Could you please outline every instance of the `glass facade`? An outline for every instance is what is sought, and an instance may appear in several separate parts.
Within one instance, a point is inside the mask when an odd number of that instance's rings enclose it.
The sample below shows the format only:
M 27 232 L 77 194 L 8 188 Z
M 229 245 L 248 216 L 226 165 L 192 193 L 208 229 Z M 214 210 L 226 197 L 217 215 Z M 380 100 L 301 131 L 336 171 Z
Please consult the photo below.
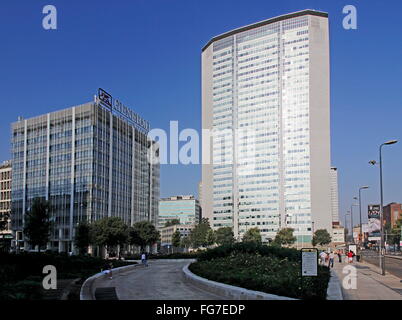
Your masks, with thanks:
M 49 249 L 61 251 L 73 251 L 72 242 L 76 225 L 81 221 L 93 221 L 106 217 L 117 216 L 129 225 L 146 219 L 155 223 L 158 215 L 157 199 L 159 198 L 159 165 L 148 162 L 150 152 L 158 153 L 157 145 L 148 139 L 146 134 L 126 120 L 114 114 L 97 103 L 90 103 L 26 120 L 22 120 L 12 124 L 12 144 L 14 169 L 12 184 L 13 231 L 21 234 L 24 224 L 24 214 L 29 208 L 33 199 L 39 197 L 49 200 L 52 208 L 51 213 L 53 224 Z M 22 234 L 18 237 L 20 246 L 25 245 Z
M 194 225 L 200 223 L 200 208 L 198 200 L 193 197 L 195 196 L 177 196 L 173 197 L 160 199 L 159 204 L 159 229 L 163 228 L 168 221 L 175 219 L 179 219 L 181 225 Z
M 212 126 L 213 131 L 212 206 L 213 228 L 231 226 L 240 238 L 251 227 L 259 228 L 265 242 L 274 238 L 279 229 L 286 227 L 292 227 L 299 241 L 310 241 L 312 230 L 311 197 L 311 161 L 310 156 L 311 133 L 310 120 L 312 116 L 310 105 L 310 45 L 311 15 L 302 15 L 289 18 L 279 19 L 271 23 L 245 27 L 245 31 L 235 30 L 212 40 L 208 48 L 208 53 L 204 52 L 208 66 L 203 66 L 204 70 L 211 70 L 204 82 L 211 94 Z

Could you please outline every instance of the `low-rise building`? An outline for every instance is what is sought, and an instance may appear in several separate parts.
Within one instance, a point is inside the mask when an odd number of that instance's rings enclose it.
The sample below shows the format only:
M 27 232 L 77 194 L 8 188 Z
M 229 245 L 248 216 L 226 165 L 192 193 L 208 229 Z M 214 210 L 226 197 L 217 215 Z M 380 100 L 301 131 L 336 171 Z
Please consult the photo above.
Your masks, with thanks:
M 200 210 L 199 201 L 192 195 L 183 196 L 174 196 L 160 199 L 159 204 L 159 219 L 158 224 L 159 230 L 165 226 L 166 222 L 177 219 L 180 221 L 180 224 L 187 225 L 191 225 L 198 224 L 201 218 L 200 215 Z
M 182 224 L 176 224 L 178 225 L 173 225 L 166 227 L 164 227 L 160 229 L 161 239 L 161 247 L 168 247 L 172 246 L 172 240 L 173 234 L 177 231 L 181 232 L 180 233 L 181 237 L 188 237 L 193 229 L 194 229 L 194 225 Z
M 8 250 L 11 245 L 11 241 L 13 238 L 11 228 L 11 190 L 12 168 L 11 161 L 4 161 L 0 166 L 0 221 L 6 221 L 5 228 L 4 230 L 0 230 L 0 250 Z
M 385 222 L 391 227 L 391 228 L 395 226 L 397 221 L 402 218 L 402 204 L 393 202 L 383 207 L 384 217 Z
M 333 225 L 332 232 L 332 243 L 337 244 L 341 244 L 345 243 L 345 229 L 339 225 Z

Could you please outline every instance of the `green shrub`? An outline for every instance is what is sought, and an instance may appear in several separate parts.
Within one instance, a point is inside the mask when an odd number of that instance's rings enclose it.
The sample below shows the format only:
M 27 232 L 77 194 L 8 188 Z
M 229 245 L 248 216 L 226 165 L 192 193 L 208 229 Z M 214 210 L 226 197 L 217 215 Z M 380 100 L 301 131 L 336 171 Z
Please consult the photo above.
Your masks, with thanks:
M 190 265 L 190 270 L 194 273 L 207 279 L 245 288 L 277 295 L 305 299 L 326 299 L 326 293 L 330 275 L 328 267 L 319 266 L 319 273 L 317 277 L 305 277 L 303 280 L 303 290 L 301 290 L 301 277 L 300 252 L 294 249 L 239 243 L 232 246 L 224 246 L 209 250 L 200 254 L 197 262 Z

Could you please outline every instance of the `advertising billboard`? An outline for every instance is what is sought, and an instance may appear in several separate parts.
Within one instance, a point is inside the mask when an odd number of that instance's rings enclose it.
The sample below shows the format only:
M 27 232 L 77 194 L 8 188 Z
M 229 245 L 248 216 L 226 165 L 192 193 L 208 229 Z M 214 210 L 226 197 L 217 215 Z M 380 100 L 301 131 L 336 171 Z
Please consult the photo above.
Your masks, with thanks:
M 381 228 L 380 215 L 380 205 L 374 204 L 376 205 L 370 204 L 372 205 L 368 205 L 368 225 L 367 230 L 369 234 L 368 240 L 371 241 L 376 241 L 380 240 L 380 232 Z

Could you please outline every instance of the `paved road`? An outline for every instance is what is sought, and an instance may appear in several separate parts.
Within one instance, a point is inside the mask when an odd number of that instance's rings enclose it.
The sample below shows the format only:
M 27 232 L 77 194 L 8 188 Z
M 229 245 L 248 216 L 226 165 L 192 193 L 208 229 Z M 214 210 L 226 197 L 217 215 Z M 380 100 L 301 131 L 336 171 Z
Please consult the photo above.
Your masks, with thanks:
M 386 271 L 402 279 L 402 259 L 395 258 L 387 256 L 385 258 L 385 267 Z M 363 259 L 367 262 L 379 267 L 379 261 L 378 254 L 373 252 L 369 252 L 371 253 L 365 253 Z
M 97 279 L 94 283 L 95 288 L 116 288 L 117 297 L 121 300 L 221 300 L 226 298 L 218 296 L 202 290 L 186 282 L 183 274 L 182 269 L 189 262 L 181 260 L 176 261 L 170 260 L 151 260 L 148 267 L 139 266 L 130 271 L 122 273 L 112 279 Z

